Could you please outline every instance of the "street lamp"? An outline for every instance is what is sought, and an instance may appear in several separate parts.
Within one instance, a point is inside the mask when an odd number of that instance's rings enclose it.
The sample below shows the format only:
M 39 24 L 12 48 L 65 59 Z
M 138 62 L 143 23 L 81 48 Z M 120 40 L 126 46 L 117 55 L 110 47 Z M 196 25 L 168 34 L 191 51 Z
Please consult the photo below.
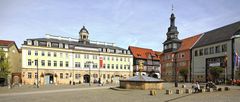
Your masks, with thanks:
M 36 85 L 38 89 L 39 87 L 39 79 L 38 72 L 39 74 L 38 63 L 38 59 L 36 59 L 35 62 L 37 69 L 37 73 L 36 77 L 37 75 L 37 80 Z
M 177 72 L 177 68 L 176 55 L 178 53 L 174 52 L 173 52 L 172 56 L 173 60 L 172 59 L 173 63 L 173 67 L 175 70 L 174 76 L 175 78 L 175 87 L 178 87 Z
M 88 61 L 86 62 L 89 66 L 89 86 L 91 86 L 91 82 L 90 84 L 91 78 L 91 64 L 95 63 L 92 61 Z
M 225 70 L 225 74 L 224 81 L 226 85 L 227 75 L 227 61 L 228 59 L 226 51 L 225 53 L 224 64 L 225 64 L 225 68 L 224 72 Z

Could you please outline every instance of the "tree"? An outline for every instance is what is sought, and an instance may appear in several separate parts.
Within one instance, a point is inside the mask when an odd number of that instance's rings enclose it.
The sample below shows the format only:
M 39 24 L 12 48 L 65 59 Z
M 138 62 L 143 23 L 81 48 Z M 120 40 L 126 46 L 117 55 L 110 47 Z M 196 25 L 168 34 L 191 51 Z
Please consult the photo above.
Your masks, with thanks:
M 188 74 L 188 68 L 183 68 L 179 70 L 180 75 L 184 78 L 184 82 L 186 82 Z
M 8 74 L 10 73 L 9 68 L 10 67 L 7 59 L 4 52 L 1 50 L 0 51 L 0 78 L 7 78 Z
M 210 66 L 209 71 L 212 76 L 214 81 L 216 81 L 216 79 L 218 79 L 220 75 L 224 70 L 224 68 L 220 67 L 211 67 Z

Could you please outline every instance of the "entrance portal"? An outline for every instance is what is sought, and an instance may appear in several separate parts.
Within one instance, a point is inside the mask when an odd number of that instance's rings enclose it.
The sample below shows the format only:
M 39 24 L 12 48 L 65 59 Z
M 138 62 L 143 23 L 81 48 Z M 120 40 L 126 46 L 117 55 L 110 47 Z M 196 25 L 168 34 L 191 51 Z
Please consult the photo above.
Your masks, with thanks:
M 53 84 L 54 80 L 53 74 L 49 73 L 48 73 L 46 74 L 45 75 L 45 84 Z
M 84 76 L 84 83 L 89 83 L 90 81 L 90 75 L 86 74 Z

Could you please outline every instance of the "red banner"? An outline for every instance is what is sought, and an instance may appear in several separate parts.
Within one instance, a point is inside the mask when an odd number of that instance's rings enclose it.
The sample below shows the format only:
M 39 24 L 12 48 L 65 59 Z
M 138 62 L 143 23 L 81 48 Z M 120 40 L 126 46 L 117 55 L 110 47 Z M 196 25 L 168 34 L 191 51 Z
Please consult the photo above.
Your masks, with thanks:
M 100 65 L 99 64 L 100 68 L 103 68 L 103 57 L 100 57 L 99 59 L 99 63 Z

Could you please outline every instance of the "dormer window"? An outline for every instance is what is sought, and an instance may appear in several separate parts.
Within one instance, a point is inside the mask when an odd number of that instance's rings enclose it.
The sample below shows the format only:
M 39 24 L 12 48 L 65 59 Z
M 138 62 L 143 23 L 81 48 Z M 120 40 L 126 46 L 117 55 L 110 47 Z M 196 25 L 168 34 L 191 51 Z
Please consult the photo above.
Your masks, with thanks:
M 59 45 L 59 48 L 63 48 L 63 44 L 61 42 Z
M 38 41 L 36 39 L 34 42 L 34 46 L 38 46 Z
M 139 57 L 141 57 L 141 55 L 139 54 L 136 55 Z
M 47 42 L 47 47 L 51 47 L 51 42 Z
M 65 44 L 65 48 L 68 49 L 68 44 Z
M 32 45 L 32 41 L 30 40 L 28 40 L 27 43 L 27 45 Z

